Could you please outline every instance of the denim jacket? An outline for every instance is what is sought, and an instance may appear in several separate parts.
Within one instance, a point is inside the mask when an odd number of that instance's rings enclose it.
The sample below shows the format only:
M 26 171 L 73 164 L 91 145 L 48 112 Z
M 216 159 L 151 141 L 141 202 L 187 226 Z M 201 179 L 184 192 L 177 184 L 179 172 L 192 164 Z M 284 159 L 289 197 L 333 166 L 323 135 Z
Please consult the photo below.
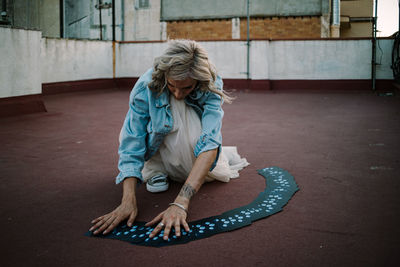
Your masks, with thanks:
M 141 172 L 145 162 L 149 159 L 157 152 L 165 137 L 173 129 L 173 118 L 171 113 L 169 100 L 170 94 L 169 90 L 164 90 L 158 97 L 158 93 L 150 90 L 147 85 L 152 80 L 152 69 L 150 69 L 139 78 L 130 94 L 129 103 L 129 108 L 121 132 L 120 139 L 118 168 L 120 172 L 116 178 L 116 183 L 118 184 L 128 177 L 136 177 L 143 181 Z M 222 99 L 219 95 L 209 91 L 205 92 L 195 89 L 184 99 L 185 103 L 191 106 L 200 117 L 202 126 L 202 132 L 194 150 L 194 154 L 196 158 L 203 152 L 218 148 L 217 156 L 210 170 L 214 168 L 218 159 L 221 148 L 222 139 L 221 130 L 223 113 L 222 106 Z M 215 85 L 222 90 L 223 84 L 222 79 L 218 76 Z

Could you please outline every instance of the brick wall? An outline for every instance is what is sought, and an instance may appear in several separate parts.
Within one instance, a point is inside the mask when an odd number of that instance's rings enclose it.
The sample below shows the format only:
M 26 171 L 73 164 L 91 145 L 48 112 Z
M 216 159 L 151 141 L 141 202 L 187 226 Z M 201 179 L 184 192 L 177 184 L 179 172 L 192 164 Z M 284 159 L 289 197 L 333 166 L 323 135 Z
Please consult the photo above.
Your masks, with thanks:
M 188 39 L 207 40 L 224 40 L 232 38 L 232 26 L 230 18 L 229 20 L 205 20 L 183 21 L 175 21 L 167 23 L 167 36 L 171 39 L 184 38 Z
M 282 17 L 260 18 L 251 18 L 250 23 L 250 38 L 321 38 L 321 20 L 319 16 L 317 17 Z M 179 21 L 167 22 L 167 36 L 171 39 L 183 38 L 201 40 L 223 40 L 232 39 L 232 19 L 221 19 L 219 20 L 207 20 Z M 247 38 L 247 25 L 246 18 L 242 18 L 240 21 L 240 38 Z
M 320 17 L 272 17 L 270 18 L 254 18 L 250 20 L 250 38 L 321 38 L 321 21 Z M 242 19 L 240 24 L 241 32 L 241 38 L 245 38 L 247 35 L 247 23 L 245 19 Z

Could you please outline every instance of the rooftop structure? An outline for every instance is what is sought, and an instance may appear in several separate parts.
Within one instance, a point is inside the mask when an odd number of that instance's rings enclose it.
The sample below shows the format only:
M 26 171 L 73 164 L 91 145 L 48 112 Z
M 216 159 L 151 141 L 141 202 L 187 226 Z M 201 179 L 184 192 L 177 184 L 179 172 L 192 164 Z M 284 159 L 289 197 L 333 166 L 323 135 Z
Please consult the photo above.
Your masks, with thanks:
M 0 24 L 29 29 L 41 30 L 44 37 L 62 37 L 67 38 L 113 40 L 113 31 L 117 41 L 149 41 L 179 38 L 186 38 L 198 40 L 220 40 L 243 39 L 247 38 L 247 1 L 239 0 L 136 0 L 122 0 L 118 1 L 106 0 L 75 1 L 69 0 L 54 1 L 24 0 L 2 0 Z M 249 38 L 256 39 L 329 38 L 337 38 L 372 37 L 373 0 L 294 0 L 278 1 L 249 0 Z

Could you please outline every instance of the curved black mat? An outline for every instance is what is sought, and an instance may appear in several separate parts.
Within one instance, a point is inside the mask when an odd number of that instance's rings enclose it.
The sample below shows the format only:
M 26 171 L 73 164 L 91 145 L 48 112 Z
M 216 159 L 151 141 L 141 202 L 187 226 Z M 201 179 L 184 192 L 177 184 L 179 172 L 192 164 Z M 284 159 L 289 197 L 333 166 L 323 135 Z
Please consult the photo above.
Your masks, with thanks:
M 267 217 L 281 211 L 295 193 L 299 189 L 292 175 L 285 170 L 278 167 L 268 167 L 257 171 L 266 179 L 266 187 L 264 191 L 260 193 L 256 199 L 249 204 L 223 213 L 217 216 L 210 217 L 188 223 L 191 230 L 188 232 L 182 231 L 181 237 L 175 237 L 173 229 L 170 238 L 166 241 L 162 240 L 163 231 L 157 236 L 149 239 L 149 235 L 154 228 L 152 227 L 145 227 L 145 222 L 136 221 L 132 227 L 128 227 L 125 221 L 110 233 L 106 235 L 94 235 L 89 231 L 84 235 L 96 237 L 116 239 L 129 242 L 138 245 L 159 247 L 163 246 L 181 244 L 195 240 L 205 238 L 220 233 L 235 230 L 249 225 L 254 221 Z

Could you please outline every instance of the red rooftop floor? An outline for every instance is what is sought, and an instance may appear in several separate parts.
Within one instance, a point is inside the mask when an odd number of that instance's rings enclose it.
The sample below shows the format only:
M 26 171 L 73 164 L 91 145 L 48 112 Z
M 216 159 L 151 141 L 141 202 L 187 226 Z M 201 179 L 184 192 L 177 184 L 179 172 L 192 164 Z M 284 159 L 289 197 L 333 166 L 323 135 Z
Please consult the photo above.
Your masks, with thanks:
M 226 184 L 215 182 L 203 186 L 191 203 L 189 214 L 190 221 L 218 214 L 249 203 L 265 188 L 265 181 L 255 170 L 270 166 L 276 166 L 286 169 L 295 177 L 300 189 L 279 214 L 252 223 L 248 227 L 180 245 L 158 248 L 137 246 L 117 240 L 91 238 L 84 236 L 93 218 L 110 211 L 120 203 L 121 187 L 114 184 L 117 168 L 118 135 L 128 106 L 128 90 L 111 89 L 43 96 L 48 112 L 0 119 L 0 192 L 1 266 L 326 266 L 399 266 L 400 238 L 400 97 L 380 97 L 368 92 L 324 93 L 299 91 L 235 92 L 236 99 L 232 105 L 224 105 L 225 115 L 223 126 L 224 145 L 237 145 L 240 154 L 252 164 L 242 171 L 240 177 Z M 138 191 L 139 220 L 148 221 L 165 209 L 179 191 L 180 184 L 173 184 L 168 192 L 157 194 L 148 193 L 142 185 Z

